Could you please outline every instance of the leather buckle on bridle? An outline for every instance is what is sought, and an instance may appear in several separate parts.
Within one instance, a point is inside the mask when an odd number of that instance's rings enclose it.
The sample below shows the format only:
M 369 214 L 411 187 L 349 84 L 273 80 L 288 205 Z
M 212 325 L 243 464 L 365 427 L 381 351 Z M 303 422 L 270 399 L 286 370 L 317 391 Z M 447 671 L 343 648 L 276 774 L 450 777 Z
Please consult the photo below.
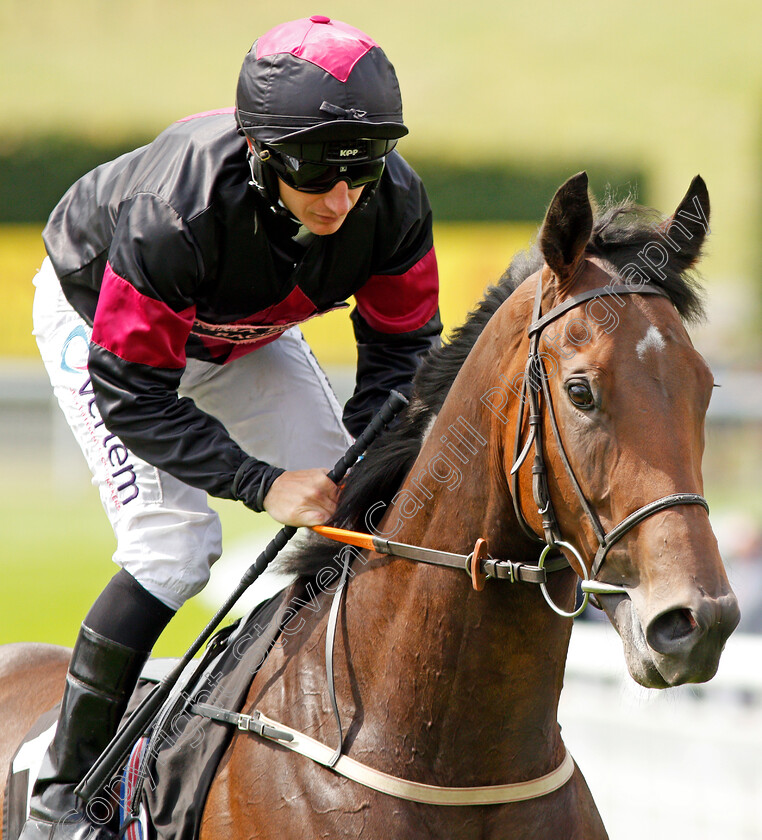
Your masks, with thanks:
M 490 559 L 485 565 L 485 571 L 488 577 L 494 577 L 503 580 L 507 580 L 511 585 L 520 580 L 519 575 L 520 563 L 516 563 L 509 560 L 498 560 Z M 501 574 L 502 570 L 507 570 L 507 574 Z
M 465 569 L 471 578 L 473 589 L 476 591 L 481 591 L 485 588 L 487 577 L 482 568 L 483 561 L 490 559 L 488 551 L 488 543 L 484 538 L 477 539 L 473 550 L 467 557 L 465 563 Z

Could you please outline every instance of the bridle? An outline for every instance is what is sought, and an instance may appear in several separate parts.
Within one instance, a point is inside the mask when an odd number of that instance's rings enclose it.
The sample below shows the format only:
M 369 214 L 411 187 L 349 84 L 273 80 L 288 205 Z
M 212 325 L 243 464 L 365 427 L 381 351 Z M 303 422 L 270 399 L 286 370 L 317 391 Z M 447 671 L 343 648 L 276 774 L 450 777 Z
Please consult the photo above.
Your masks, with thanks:
M 529 348 L 520 395 L 514 450 L 514 461 L 510 472 L 511 492 L 516 517 L 524 533 L 534 541 L 545 545 L 537 565 L 542 567 L 548 554 L 559 547 L 565 548 L 575 556 L 583 573 L 581 587 L 584 596 L 581 605 L 571 613 L 558 608 L 549 596 L 545 585 L 540 586 L 547 603 L 560 615 L 574 618 L 585 609 L 591 594 L 627 594 L 627 588 L 595 581 L 610 549 L 634 527 L 650 516 L 671 506 L 699 504 L 709 512 L 708 503 L 703 496 L 693 493 L 677 493 L 668 495 L 640 507 L 606 533 L 598 515 L 586 497 L 575 475 L 561 438 L 550 391 L 549 380 L 540 349 L 540 339 L 544 328 L 575 307 L 595 298 L 628 294 L 669 296 L 655 285 L 631 286 L 627 284 L 611 284 L 581 293 L 562 302 L 543 315 L 542 310 L 542 271 L 538 278 L 531 323 L 528 328 Z M 548 475 L 543 448 L 543 403 L 546 409 L 554 439 L 568 477 L 598 542 L 598 549 L 589 572 L 580 552 L 562 536 L 549 491 Z M 542 521 L 543 538 L 539 537 L 526 520 L 520 504 L 518 474 L 532 447 L 534 451 L 532 470 L 533 497 Z M 529 435 L 522 448 L 521 435 L 526 409 L 528 408 Z

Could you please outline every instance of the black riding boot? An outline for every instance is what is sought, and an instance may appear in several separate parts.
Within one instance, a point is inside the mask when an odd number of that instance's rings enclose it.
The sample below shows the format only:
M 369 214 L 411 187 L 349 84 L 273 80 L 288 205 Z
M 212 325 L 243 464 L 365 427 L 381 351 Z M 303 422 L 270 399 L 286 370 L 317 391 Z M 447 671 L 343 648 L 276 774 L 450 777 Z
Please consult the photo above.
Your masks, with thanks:
M 71 658 L 55 736 L 44 759 L 32 793 L 30 814 L 18 840 L 111 840 L 115 837 L 110 825 L 111 800 L 105 795 L 99 798 L 98 806 L 88 811 L 73 791 L 114 736 L 145 661 L 159 636 L 175 612 L 147 591 L 123 568 L 113 577 L 85 617 Z
M 18 840 L 111 840 L 117 836 L 105 825 L 97 825 L 108 809 L 103 799 L 96 816 L 84 812 L 84 804 L 74 794 L 74 790 L 114 735 L 148 654 L 107 639 L 83 624 L 76 642 L 70 663 L 56 733 L 45 757 L 32 795 L 30 815 Z

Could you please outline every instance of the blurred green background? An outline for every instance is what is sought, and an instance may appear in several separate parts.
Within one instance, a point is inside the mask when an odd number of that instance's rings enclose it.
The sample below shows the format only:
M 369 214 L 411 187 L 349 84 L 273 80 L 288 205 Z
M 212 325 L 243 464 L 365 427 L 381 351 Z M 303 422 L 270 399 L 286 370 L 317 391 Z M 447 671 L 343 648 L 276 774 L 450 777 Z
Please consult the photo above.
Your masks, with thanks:
M 437 221 L 435 235 L 442 276 L 442 310 L 448 328 L 460 323 L 485 286 L 499 277 L 515 251 L 528 245 L 554 189 L 570 174 L 586 168 L 596 195 L 634 193 L 640 201 L 671 213 L 696 172 L 706 179 L 712 200 L 712 235 L 703 269 L 709 293 L 710 322 L 693 333 L 725 388 L 709 427 L 706 466 L 707 493 L 718 521 L 741 512 L 755 528 L 762 514 L 757 484 L 760 464 L 760 267 L 762 128 L 762 5 L 752 2 L 655 2 L 485 2 L 469 4 L 390 0 L 377 4 L 239 2 L 75 0 L 57 4 L 35 0 L 1 0 L 0 21 L 0 287 L 5 317 L 0 336 L 0 465 L 0 642 L 33 639 L 72 644 L 79 620 L 114 569 L 108 561 L 114 542 L 96 496 L 55 418 L 30 332 L 31 278 L 44 253 L 38 232 L 51 208 L 73 180 L 93 166 L 149 139 L 174 119 L 232 103 L 240 63 L 255 37 L 283 20 L 321 12 L 367 30 L 389 54 L 400 79 L 410 134 L 399 146 L 427 183 Z M 342 372 L 354 359 L 348 319 L 339 314 L 312 323 L 305 330 L 325 365 Z M 185 606 L 156 651 L 179 654 L 191 640 L 214 605 L 197 599 Z M 272 527 L 251 513 L 222 504 L 228 546 L 248 537 L 264 540 Z

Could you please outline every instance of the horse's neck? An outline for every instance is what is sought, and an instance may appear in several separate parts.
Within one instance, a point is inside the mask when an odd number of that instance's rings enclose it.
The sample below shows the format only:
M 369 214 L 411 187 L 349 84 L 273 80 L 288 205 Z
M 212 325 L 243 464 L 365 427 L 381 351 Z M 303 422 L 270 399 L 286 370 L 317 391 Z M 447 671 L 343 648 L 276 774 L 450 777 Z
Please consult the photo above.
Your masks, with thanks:
M 483 592 L 474 591 L 465 573 L 401 560 L 378 559 L 370 562 L 348 594 L 347 611 L 352 670 L 360 688 L 365 722 L 383 717 L 384 738 L 396 744 L 398 755 L 409 755 L 411 746 L 418 755 L 417 766 L 426 768 L 444 783 L 460 785 L 505 782 L 542 774 L 551 770 L 561 751 L 556 716 L 570 626 L 547 608 L 537 587 L 491 580 Z M 515 520 L 505 485 L 495 471 L 495 443 L 478 402 L 481 384 L 472 381 L 456 383 L 400 493 L 410 504 L 406 518 L 393 508 L 383 522 L 387 528 L 400 526 L 393 540 L 467 554 L 478 537 L 486 537 L 502 551 L 518 544 Z M 473 744 L 493 744 L 489 753 L 474 754 Z M 447 478 L 448 466 L 459 471 Z M 414 495 L 421 507 L 409 501 Z

